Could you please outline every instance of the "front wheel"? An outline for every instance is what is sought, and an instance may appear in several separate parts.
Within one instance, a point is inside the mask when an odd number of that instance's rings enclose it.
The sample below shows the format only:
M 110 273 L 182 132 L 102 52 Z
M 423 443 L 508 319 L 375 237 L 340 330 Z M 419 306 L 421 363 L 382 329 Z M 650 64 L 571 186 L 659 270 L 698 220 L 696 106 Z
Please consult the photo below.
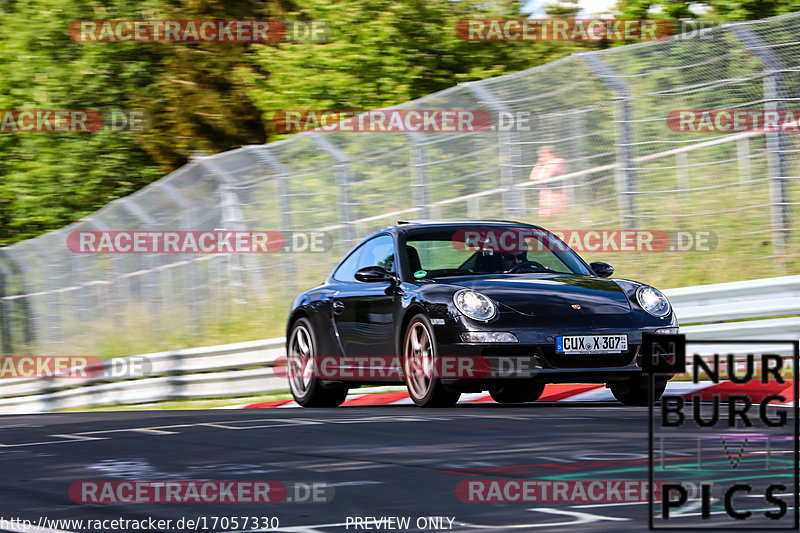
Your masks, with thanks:
M 545 385 L 540 383 L 512 382 L 514 383 L 503 383 L 491 386 L 489 389 L 490 396 L 498 403 L 503 404 L 508 404 L 534 402 L 542 395 Z
M 316 372 L 316 350 L 317 344 L 313 329 L 308 319 L 300 318 L 294 323 L 287 345 L 287 374 L 291 392 L 296 402 L 303 407 L 335 407 L 339 405 L 346 399 L 347 389 L 327 389 L 322 386 Z
M 437 363 L 436 347 L 431 324 L 429 320 L 425 315 L 420 314 L 413 317 L 406 330 L 403 345 L 403 373 L 411 399 L 419 407 L 451 407 L 457 403 L 461 393 L 451 392 L 446 390 L 440 379 L 436 377 Z
M 649 397 L 648 388 L 648 384 L 649 378 L 642 376 L 643 377 L 631 379 L 625 382 L 619 383 L 609 384 L 609 388 L 616 399 L 625 405 L 632 406 L 647 406 Z M 667 383 L 666 379 L 656 377 L 654 384 L 655 388 L 654 393 L 654 401 L 658 401 L 664 393 Z

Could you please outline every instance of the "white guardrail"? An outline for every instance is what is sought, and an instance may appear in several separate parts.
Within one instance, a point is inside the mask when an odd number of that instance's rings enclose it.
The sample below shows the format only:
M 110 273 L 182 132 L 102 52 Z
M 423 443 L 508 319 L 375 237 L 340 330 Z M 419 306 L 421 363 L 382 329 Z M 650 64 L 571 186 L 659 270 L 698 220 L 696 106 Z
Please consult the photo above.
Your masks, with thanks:
M 121 379 L 106 377 L 90 378 L 17 378 L 0 380 L 0 413 L 18 414 L 107 405 L 128 405 L 187 399 L 237 397 L 287 390 L 286 377 L 276 376 L 272 369 L 273 362 L 284 353 L 285 337 L 214 346 L 139 355 L 109 360 L 125 369 L 132 361 L 147 361 L 150 366 L 146 375 L 150 377 Z M 690 340 L 800 340 L 800 275 L 792 276 L 671 289 L 665 290 L 681 323 L 681 331 Z M 792 355 L 792 346 L 760 345 L 756 343 L 736 349 Z M 719 344 L 692 347 L 692 353 L 724 353 L 732 347 Z

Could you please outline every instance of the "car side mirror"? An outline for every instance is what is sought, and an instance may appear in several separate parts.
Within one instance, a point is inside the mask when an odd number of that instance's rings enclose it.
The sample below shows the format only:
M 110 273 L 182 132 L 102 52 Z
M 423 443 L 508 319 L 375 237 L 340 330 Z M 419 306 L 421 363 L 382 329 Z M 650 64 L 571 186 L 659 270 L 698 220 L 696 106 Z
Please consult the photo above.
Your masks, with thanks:
M 390 281 L 393 277 L 381 266 L 375 265 L 361 268 L 356 272 L 354 276 L 357 281 L 364 282 L 379 282 Z
M 614 272 L 614 268 L 610 264 L 602 262 L 593 262 L 589 265 L 593 271 L 600 277 L 606 278 L 611 276 Z

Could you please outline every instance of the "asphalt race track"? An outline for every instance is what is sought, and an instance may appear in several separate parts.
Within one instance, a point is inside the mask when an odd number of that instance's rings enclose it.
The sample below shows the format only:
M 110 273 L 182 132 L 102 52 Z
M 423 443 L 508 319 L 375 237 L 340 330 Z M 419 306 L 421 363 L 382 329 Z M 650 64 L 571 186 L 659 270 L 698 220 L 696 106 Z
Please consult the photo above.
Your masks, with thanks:
M 68 413 L 0 417 L 0 517 L 30 520 L 35 526 L 42 519 L 189 518 L 212 517 L 278 517 L 281 531 L 390 531 L 383 528 L 357 529 L 346 517 L 406 516 L 413 522 L 423 517 L 446 517 L 443 528 L 407 530 L 494 531 L 646 531 L 648 504 L 634 503 L 488 503 L 460 501 L 455 488 L 462 479 L 608 479 L 647 480 L 647 409 L 623 407 L 616 403 L 579 405 L 549 403 L 510 407 L 488 403 L 438 410 L 398 406 L 355 407 L 326 410 L 277 409 Z M 336 494 L 330 503 L 212 504 L 76 504 L 67 496 L 71 483 L 83 480 L 267 480 L 284 482 L 324 482 L 333 486 Z M 61 529 L 49 522 L 41 530 Z

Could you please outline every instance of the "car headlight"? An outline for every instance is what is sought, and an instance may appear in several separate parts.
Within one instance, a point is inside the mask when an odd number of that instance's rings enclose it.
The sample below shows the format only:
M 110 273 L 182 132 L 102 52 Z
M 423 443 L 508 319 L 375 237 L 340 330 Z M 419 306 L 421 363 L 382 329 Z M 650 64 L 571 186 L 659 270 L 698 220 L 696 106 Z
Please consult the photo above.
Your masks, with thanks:
M 456 308 L 464 315 L 472 319 L 482 321 L 487 321 L 493 318 L 496 314 L 496 307 L 490 298 L 480 293 L 467 289 L 463 289 L 455 293 L 453 298 Z
M 643 286 L 637 289 L 636 295 L 638 303 L 645 311 L 654 316 L 659 317 L 664 317 L 670 314 L 671 307 L 669 302 L 665 295 L 653 287 Z

